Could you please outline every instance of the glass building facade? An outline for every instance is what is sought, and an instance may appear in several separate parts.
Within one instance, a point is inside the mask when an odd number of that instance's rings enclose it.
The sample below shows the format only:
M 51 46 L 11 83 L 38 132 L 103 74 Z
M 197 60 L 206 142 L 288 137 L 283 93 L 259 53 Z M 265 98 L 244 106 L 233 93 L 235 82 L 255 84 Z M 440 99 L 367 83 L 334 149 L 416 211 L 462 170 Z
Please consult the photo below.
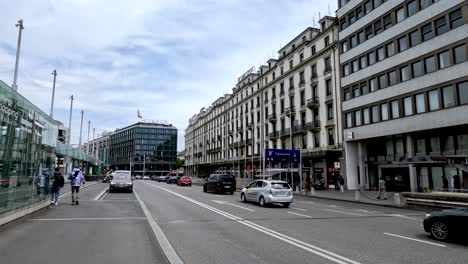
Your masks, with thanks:
M 175 169 L 176 158 L 177 154 L 177 129 L 171 125 L 165 124 L 140 122 L 118 130 L 111 135 L 109 140 L 110 148 L 109 154 L 110 159 L 109 162 L 114 169 L 131 169 L 134 174 L 157 175 L 161 175 Z

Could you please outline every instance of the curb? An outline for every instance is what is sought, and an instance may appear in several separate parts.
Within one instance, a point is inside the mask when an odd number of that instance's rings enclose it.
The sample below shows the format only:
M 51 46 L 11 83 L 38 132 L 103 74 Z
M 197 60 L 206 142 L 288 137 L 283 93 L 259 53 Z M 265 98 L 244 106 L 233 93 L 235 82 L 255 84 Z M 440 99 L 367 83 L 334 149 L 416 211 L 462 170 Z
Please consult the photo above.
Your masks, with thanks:
M 293 195 L 297 196 L 306 197 L 321 199 L 326 200 L 330 200 L 337 201 L 354 203 L 359 204 L 364 204 L 378 206 L 394 208 L 404 209 L 407 207 L 401 207 L 396 205 L 390 204 L 381 204 L 363 201 L 349 200 L 336 198 L 328 197 L 324 197 L 311 195 L 295 194 Z
M 6 224 L 35 212 L 49 206 L 50 204 L 49 200 L 47 198 L 46 201 L 39 202 L 32 204 L 29 206 L 25 208 L 13 211 L 12 213 L 7 214 L 4 216 L 0 218 L 0 226 L 2 226 Z M 99 184 L 99 182 L 94 182 L 96 183 L 86 185 L 81 189 L 84 189 Z M 61 195 L 60 198 L 63 198 L 68 196 L 71 195 L 71 192 L 68 192 Z

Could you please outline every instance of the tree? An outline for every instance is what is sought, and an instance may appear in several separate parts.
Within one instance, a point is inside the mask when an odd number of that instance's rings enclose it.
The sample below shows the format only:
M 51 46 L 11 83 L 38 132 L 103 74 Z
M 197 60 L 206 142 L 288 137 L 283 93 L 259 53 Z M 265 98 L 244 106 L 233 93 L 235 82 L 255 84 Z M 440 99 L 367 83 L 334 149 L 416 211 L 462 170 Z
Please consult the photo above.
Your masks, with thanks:
M 184 166 L 185 162 L 186 161 L 182 159 L 178 159 L 177 157 L 176 164 L 176 169 L 180 169 L 180 167 Z

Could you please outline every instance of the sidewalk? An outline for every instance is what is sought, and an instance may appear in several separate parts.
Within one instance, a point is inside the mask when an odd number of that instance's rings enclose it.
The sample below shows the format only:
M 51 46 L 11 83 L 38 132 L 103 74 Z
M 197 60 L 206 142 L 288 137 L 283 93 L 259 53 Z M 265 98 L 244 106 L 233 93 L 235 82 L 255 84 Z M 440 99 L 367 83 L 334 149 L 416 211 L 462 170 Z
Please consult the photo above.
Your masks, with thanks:
M 334 190 L 319 190 L 321 191 L 301 192 L 294 192 L 295 195 L 305 196 L 333 200 L 344 201 L 376 205 L 386 206 L 393 207 L 401 207 L 395 201 L 395 193 L 391 192 L 387 192 L 387 200 L 381 200 L 377 199 L 378 192 L 374 191 L 355 191 L 353 190 L 349 191 L 341 192 Z

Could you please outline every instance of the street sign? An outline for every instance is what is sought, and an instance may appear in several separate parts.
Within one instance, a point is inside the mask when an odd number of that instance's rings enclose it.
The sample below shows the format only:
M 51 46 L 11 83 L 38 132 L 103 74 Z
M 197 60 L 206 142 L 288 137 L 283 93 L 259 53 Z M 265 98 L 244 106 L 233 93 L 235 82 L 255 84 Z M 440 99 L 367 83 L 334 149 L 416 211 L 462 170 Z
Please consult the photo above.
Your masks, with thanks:
M 336 169 L 340 169 L 340 162 L 334 162 L 334 168 Z
M 283 162 L 298 163 L 300 160 L 300 156 L 301 154 L 299 150 L 289 149 L 265 149 L 265 157 L 266 161 L 271 162 Z

